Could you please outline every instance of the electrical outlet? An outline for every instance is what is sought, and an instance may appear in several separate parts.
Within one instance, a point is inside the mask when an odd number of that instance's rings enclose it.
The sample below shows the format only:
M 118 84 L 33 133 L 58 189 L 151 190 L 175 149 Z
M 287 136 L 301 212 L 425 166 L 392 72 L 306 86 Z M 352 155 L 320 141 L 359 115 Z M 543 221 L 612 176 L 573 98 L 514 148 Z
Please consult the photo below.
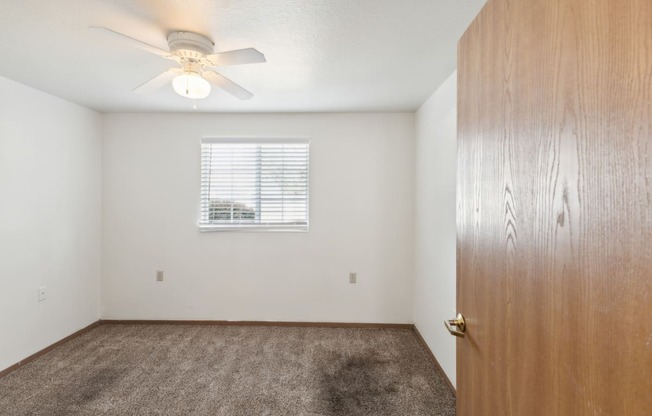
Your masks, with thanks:
M 354 284 L 357 282 L 357 273 L 353 272 L 352 272 L 350 273 L 349 274 L 349 283 Z
M 42 286 L 38 288 L 38 302 L 43 301 L 47 299 L 47 286 Z
M 159 269 L 156 273 L 156 281 L 160 282 L 164 281 L 164 271 L 160 270 Z

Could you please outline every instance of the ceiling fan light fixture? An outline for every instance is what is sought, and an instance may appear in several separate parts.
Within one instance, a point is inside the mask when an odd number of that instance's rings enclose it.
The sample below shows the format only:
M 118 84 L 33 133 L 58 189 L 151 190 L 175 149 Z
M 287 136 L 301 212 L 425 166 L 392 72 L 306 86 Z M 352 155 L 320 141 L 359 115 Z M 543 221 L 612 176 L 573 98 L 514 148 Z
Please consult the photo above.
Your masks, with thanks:
M 172 82 L 173 88 L 176 93 L 184 97 L 194 99 L 201 99 L 206 97 L 210 94 L 211 88 L 211 84 L 199 74 L 195 72 L 187 71 L 175 77 Z
M 90 26 L 91 30 L 126 42 L 166 59 L 174 60 L 179 66 L 167 70 L 137 87 L 133 91 L 139 94 L 152 92 L 172 82 L 174 92 L 184 97 L 195 100 L 207 97 L 211 91 L 211 84 L 220 88 L 239 99 L 246 100 L 252 98 L 253 94 L 222 75 L 216 69 L 223 66 L 262 63 L 266 62 L 265 56 L 254 48 L 249 48 L 219 52 L 214 52 L 214 43 L 205 36 L 190 32 L 173 32 L 168 35 L 168 50 L 156 47 L 129 36 L 104 27 L 96 26 Z

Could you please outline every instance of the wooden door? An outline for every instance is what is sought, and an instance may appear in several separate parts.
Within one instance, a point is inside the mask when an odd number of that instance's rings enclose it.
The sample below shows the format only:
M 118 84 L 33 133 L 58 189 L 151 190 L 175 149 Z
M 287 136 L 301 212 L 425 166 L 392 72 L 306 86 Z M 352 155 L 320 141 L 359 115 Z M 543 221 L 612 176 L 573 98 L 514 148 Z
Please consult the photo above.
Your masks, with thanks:
M 457 382 L 458 416 L 604 415 L 627 416 L 652 415 L 652 0 L 490 0 L 458 44 L 458 308 L 467 320 L 466 337 L 457 339 Z

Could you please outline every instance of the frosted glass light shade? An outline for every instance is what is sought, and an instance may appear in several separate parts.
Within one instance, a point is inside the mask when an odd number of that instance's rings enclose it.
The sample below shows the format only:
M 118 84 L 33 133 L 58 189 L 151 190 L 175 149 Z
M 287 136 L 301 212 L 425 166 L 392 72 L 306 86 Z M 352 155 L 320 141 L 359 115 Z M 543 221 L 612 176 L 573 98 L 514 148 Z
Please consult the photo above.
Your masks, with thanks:
M 193 72 L 186 72 L 175 77 L 172 83 L 174 91 L 181 96 L 193 99 L 199 99 L 207 97 L 211 90 L 210 83 L 198 74 Z

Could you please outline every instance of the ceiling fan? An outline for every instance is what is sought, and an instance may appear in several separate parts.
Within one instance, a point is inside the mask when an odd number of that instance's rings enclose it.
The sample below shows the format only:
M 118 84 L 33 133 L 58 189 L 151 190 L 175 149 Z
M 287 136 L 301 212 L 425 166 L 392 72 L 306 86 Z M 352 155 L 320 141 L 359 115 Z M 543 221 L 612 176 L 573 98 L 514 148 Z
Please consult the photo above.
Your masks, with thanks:
M 171 32 L 167 38 L 169 51 L 164 50 L 126 35 L 104 27 L 90 26 L 90 30 L 125 41 L 144 50 L 170 60 L 176 61 L 179 65 L 166 71 L 137 87 L 133 91 L 137 93 L 148 93 L 160 88 L 171 82 L 175 92 L 184 97 L 195 99 L 206 98 L 210 93 L 212 84 L 242 100 L 250 99 L 253 94 L 227 78 L 215 71 L 218 67 L 232 65 L 259 63 L 266 62 L 265 56 L 254 48 L 249 48 L 218 53 L 214 53 L 214 43 L 204 36 L 190 32 Z

